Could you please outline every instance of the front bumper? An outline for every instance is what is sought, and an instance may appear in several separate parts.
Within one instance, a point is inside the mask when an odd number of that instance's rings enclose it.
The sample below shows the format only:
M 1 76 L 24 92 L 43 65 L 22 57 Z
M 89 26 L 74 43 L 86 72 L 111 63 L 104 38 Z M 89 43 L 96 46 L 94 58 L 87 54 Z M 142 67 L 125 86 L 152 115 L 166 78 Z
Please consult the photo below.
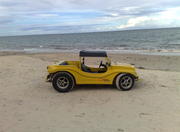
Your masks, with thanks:
M 136 80 L 134 81 L 138 81 L 139 79 L 139 77 L 137 76 L 133 78 Z
M 53 74 L 48 74 L 46 78 L 46 82 L 52 82 L 52 80 Z

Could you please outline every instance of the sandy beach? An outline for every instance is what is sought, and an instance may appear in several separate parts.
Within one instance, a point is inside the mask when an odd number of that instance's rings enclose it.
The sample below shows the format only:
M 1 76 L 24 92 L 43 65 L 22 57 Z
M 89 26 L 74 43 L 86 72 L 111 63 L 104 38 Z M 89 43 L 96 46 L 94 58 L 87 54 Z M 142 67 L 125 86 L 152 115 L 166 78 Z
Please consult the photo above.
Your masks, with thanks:
M 135 88 L 128 92 L 119 91 L 110 86 L 78 86 L 72 91 L 68 93 L 59 93 L 53 89 L 50 83 L 44 82 L 47 74 L 46 66 L 62 60 L 74 60 L 78 59 L 78 54 L 72 53 L 52 53 L 30 54 L 1 52 L 0 55 L 0 132 L 73 132 L 153 132 L 180 132 L 180 56 L 163 56 L 149 55 L 127 54 L 109 54 L 112 60 L 124 63 L 129 63 L 134 65 L 138 68 L 137 71 L 141 79 L 136 83 Z

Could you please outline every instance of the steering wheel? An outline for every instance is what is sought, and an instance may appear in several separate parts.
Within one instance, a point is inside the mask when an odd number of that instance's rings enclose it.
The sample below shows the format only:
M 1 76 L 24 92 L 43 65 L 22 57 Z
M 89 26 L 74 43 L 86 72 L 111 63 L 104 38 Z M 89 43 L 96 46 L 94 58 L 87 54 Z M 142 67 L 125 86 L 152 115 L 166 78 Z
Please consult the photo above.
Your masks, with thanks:
M 103 61 L 101 61 L 99 67 L 99 68 L 104 67 L 107 71 L 107 67 L 104 63 L 103 65 Z

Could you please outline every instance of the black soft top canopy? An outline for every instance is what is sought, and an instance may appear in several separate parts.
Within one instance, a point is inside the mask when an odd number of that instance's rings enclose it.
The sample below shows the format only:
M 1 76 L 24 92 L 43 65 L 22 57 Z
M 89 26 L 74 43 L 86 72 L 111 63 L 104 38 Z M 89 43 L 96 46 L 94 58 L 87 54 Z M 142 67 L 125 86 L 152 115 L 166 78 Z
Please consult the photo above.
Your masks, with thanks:
M 82 57 L 107 57 L 107 53 L 104 51 L 87 51 L 84 50 L 80 51 L 80 52 L 79 56 Z

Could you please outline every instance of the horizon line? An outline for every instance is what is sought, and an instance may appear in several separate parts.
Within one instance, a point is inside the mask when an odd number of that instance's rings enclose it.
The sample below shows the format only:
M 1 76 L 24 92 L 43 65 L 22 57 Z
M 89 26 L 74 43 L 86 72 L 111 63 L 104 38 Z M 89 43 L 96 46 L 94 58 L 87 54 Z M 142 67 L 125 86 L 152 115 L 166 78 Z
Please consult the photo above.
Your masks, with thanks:
M 95 31 L 87 32 L 89 31 L 85 32 L 79 32 L 65 33 L 57 33 L 47 34 L 49 33 L 45 34 L 47 33 L 43 34 L 31 34 L 17 35 L 0 35 L 0 37 L 14 37 L 29 36 L 36 36 L 40 35 L 38 36 L 45 35 L 61 35 L 76 34 L 82 34 L 97 33 L 112 32 L 119 32 L 132 31 L 147 30 L 151 30 L 166 29 L 171 29 L 180 28 L 180 27 L 164 27 L 162 28 L 144 28 L 130 29 L 118 30 L 114 30 L 100 31 Z

